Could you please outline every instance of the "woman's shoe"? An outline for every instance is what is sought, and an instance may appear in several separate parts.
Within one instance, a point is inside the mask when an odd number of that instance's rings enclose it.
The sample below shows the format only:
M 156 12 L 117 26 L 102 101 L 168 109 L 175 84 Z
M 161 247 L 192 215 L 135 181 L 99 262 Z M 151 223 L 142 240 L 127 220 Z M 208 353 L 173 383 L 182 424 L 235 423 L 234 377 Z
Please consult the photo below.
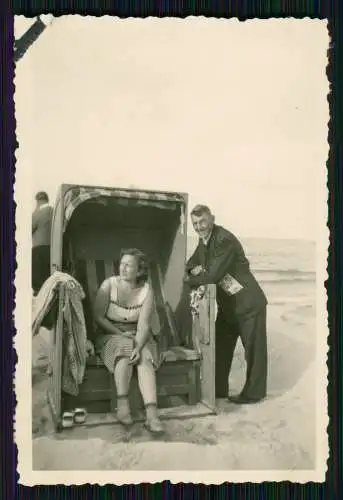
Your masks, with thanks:
M 157 408 L 157 404 L 155 403 L 145 404 L 146 412 L 146 419 L 145 426 L 152 434 L 156 435 L 160 435 L 164 433 L 164 428 L 158 416 Z
M 164 434 L 164 427 L 162 423 L 158 417 L 151 419 L 147 419 L 145 423 L 145 426 L 149 431 L 150 432 L 155 435 L 160 435 Z
M 119 422 L 120 423 L 125 427 L 129 427 L 133 425 L 133 421 L 131 416 L 128 398 L 127 396 L 118 396 L 117 399 L 117 406 L 116 417 Z
M 119 423 L 123 425 L 125 427 L 130 427 L 133 425 L 133 421 L 130 414 L 122 414 L 118 411 L 117 410 L 116 417 Z

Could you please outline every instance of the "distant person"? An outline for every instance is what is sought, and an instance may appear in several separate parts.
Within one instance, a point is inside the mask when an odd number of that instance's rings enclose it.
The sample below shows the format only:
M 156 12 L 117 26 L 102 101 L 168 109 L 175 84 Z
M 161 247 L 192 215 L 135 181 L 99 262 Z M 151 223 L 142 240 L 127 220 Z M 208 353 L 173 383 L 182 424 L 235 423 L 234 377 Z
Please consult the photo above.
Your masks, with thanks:
M 194 253 L 187 262 L 185 281 L 193 288 L 208 284 L 216 284 L 218 312 L 216 323 L 216 397 L 227 397 L 236 404 L 256 403 L 266 397 L 267 373 L 266 297 L 250 270 L 250 266 L 240 242 L 232 233 L 220 226 L 215 224 L 213 215 L 208 207 L 204 205 L 198 205 L 191 211 L 191 217 L 194 229 L 199 236 L 199 243 Z M 246 382 L 241 393 L 236 396 L 229 396 L 228 380 L 236 344 L 239 336 L 244 347 L 247 366 Z
M 35 198 L 36 202 L 36 208 L 33 213 L 32 218 L 32 287 L 34 296 L 37 295 L 43 284 L 50 275 L 50 249 L 51 229 L 53 209 L 49 204 L 49 198 L 46 192 L 38 192 Z

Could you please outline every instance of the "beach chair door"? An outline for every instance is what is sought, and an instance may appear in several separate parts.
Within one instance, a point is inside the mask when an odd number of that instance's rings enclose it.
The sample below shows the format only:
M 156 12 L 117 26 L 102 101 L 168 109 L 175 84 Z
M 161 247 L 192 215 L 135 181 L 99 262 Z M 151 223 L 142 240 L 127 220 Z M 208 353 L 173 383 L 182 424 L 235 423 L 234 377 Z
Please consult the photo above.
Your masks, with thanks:
M 216 289 L 215 285 L 210 285 L 206 287 L 205 294 L 199 305 L 199 315 L 193 319 L 193 346 L 197 349 L 201 356 L 200 380 L 201 398 L 201 402 L 210 409 L 214 411 L 216 406 L 215 377 L 215 317 L 216 311 L 215 307 L 216 297 Z
M 56 430 L 61 430 L 61 416 L 62 410 L 61 406 L 62 396 L 62 392 L 61 388 L 62 382 L 62 367 L 63 345 L 63 320 L 64 288 L 61 286 L 58 297 L 58 314 L 51 341 L 49 358 L 49 370 L 48 397 L 48 401 L 54 424 Z

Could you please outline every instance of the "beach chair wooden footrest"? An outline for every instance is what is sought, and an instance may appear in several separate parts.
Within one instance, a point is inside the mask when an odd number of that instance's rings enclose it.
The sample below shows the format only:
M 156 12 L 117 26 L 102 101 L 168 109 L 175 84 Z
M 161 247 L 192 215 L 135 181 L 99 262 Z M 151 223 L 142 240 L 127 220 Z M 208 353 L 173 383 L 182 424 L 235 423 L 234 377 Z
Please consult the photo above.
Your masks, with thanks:
M 164 361 L 157 373 L 157 394 L 159 407 L 164 408 L 187 404 L 194 405 L 200 400 L 200 390 L 199 386 L 200 374 L 200 365 L 199 356 L 196 351 L 180 347 L 170 349 L 164 353 Z M 62 402 L 64 411 L 69 411 L 76 407 L 84 407 L 88 413 L 97 413 L 114 411 L 116 407 L 116 398 L 114 381 L 99 357 L 94 357 L 88 360 L 85 376 L 77 397 L 63 394 Z M 134 372 L 129 395 L 133 409 L 142 408 L 144 405 L 138 387 L 137 377 Z

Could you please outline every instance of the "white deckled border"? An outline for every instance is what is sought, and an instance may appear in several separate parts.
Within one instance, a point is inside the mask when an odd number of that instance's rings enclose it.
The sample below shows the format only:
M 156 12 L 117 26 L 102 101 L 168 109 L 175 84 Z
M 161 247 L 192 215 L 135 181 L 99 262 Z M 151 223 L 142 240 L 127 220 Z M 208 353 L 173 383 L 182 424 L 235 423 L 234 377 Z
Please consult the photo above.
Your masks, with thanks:
M 31 316 L 31 227 L 31 192 L 32 166 L 29 158 L 22 157 L 20 147 L 17 153 L 17 168 L 15 189 L 16 213 L 17 270 L 15 279 L 16 299 L 15 322 L 17 333 L 14 343 L 18 354 L 18 361 L 15 378 L 15 387 L 18 404 L 16 414 L 16 433 L 15 438 L 18 448 L 18 471 L 20 475 L 19 483 L 30 486 L 41 484 L 116 484 L 126 484 L 153 483 L 169 480 L 173 483 L 183 482 L 209 484 L 220 484 L 227 481 L 240 482 L 289 481 L 303 483 L 311 481 L 320 482 L 325 481 L 326 463 L 328 455 L 328 447 L 327 426 L 329 421 L 327 413 L 327 367 L 326 363 L 328 350 L 327 339 L 328 331 L 327 316 L 327 296 L 324 283 L 327 278 L 327 263 L 329 232 L 326 226 L 328 209 L 327 204 L 327 176 L 325 164 L 328 147 L 326 143 L 326 151 L 323 151 L 323 167 L 317 174 L 317 225 L 318 229 L 316 254 L 317 258 L 317 347 L 316 358 L 318 376 L 316 381 L 317 403 L 317 465 L 315 470 L 301 470 L 220 471 L 79 471 L 32 471 L 32 434 L 31 410 L 32 404 L 31 373 L 31 336 L 30 332 Z M 32 105 L 32 81 L 26 81 L 15 94 L 16 103 L 30 115 L 29 109 Z M 43 23 L 47 26 L 53 22 L 53 18 L 48 16 L 40 16 Z M 325 21 L 307 19 L 303 22 L 325 23 Z M 17 122 L 17 135 L 20 141 L 20 122 Z M 20 67 L 16 71 L 16 80 L 20 79 Z M 154 23 L 161 20 L 150 18 Z M 176 20 L 176 22 L 185 22 L 188 20 Z M 88 23 L 93 20 L 88 16 Z M 330 117 L 327 113 L 327 123 Z M 257 20 L 248 22 L 261 22 Z

